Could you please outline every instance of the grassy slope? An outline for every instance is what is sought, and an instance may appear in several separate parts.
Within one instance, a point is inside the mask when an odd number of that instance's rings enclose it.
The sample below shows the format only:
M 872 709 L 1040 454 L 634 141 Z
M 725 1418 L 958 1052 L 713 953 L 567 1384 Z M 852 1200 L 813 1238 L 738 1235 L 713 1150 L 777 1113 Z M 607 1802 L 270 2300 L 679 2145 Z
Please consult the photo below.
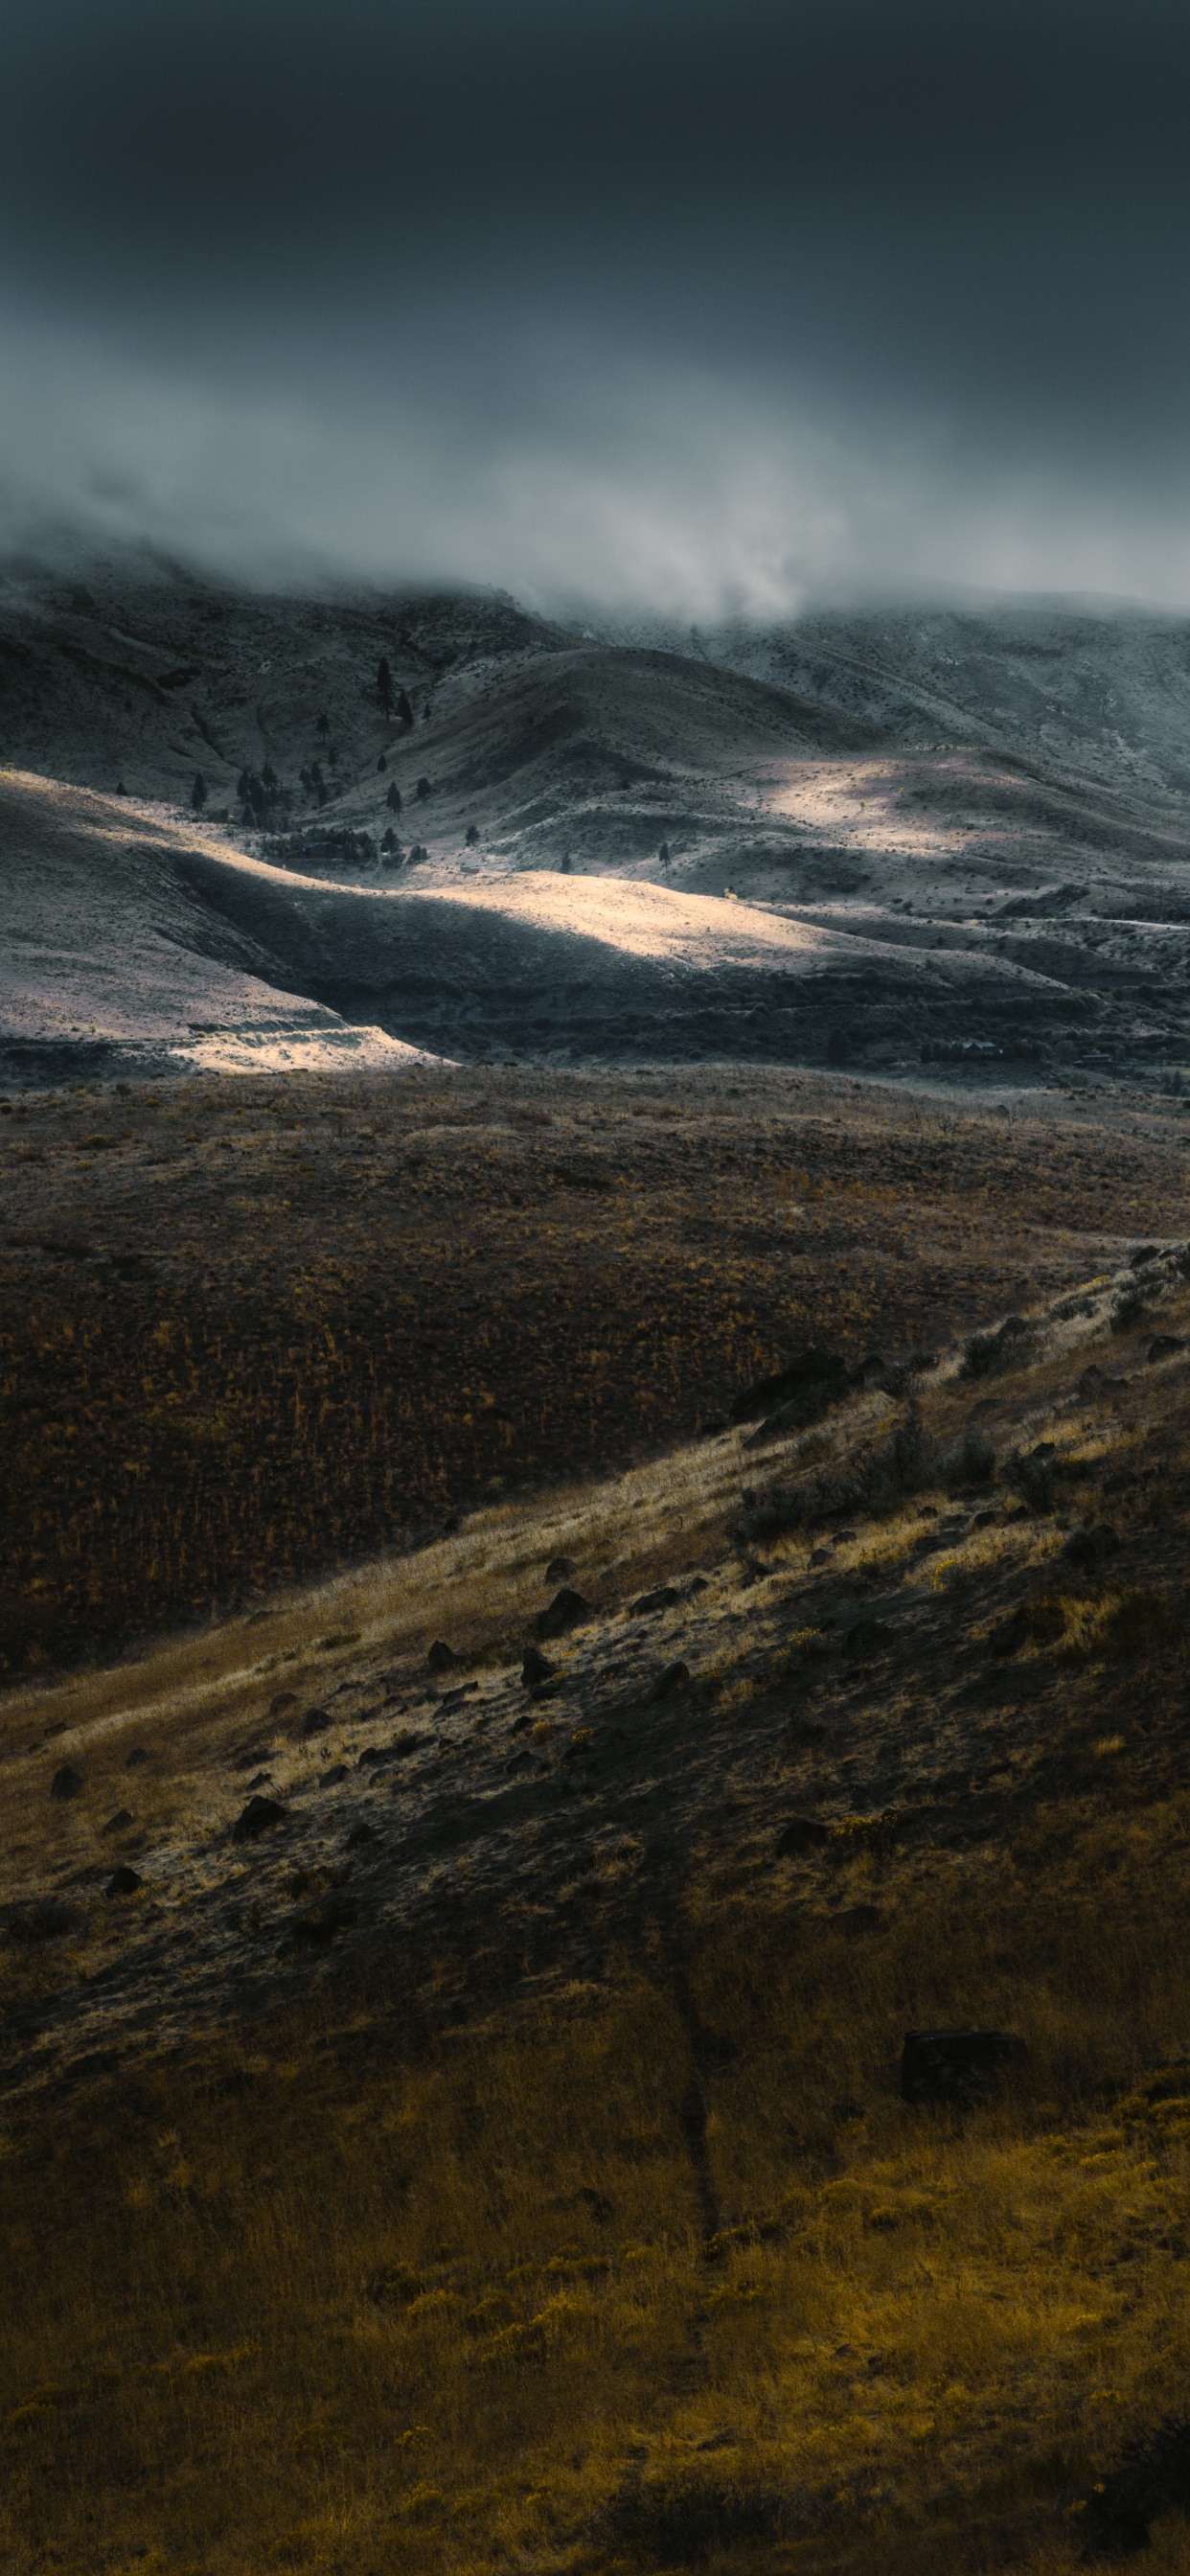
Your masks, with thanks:
M 1168 1231 L 1190 1222 L 1177 1118 L 1107 1140 L 1074 1124 L 966 1115 L 800 1075 L 540 1076 L 493 1068 L 380 1083 L 203 1083 L 33 1100 L 0 1127 L 6 1223 L 0 1246 L 0 1401 L 5 1439 L 0 1528 L 7 1578 L 0 1610 L 0 1673 L 13 1675 L 342 1562 L 433 1523 L 444 1512 L 559 1475 L 588 1475 L 678 1439 L 790 1346 L 825 1337 L 849 1356 L 939 1342 L 1071 1277 L 1158 1217 Z
M 813 1863 L 773 1863 L 724 1811 L 714 1843 L 690 1848 L 674 1885 L 616 1851 L 571 1896 L 569 1913 L 611 1920 L 597 1977 L 579 1972 L 585 1942 L 558 1925 L 554 1976 L 500 1993 L 465 1972 L 485 1904 L 456 1869 L 457 1956 L 441 1946 L 442 2010 L 397 1935 L 280 1994 L 273 2010 L 194 2027 L 189 2044 L 9 2105 L 3 2210 L 5 2542 L 14 2569 L 301 2570 L 754 2568 L 1073 2567 L 1083 2524 L 1069 2509 L 1127 2434 L 1179 2408 L 1186 2376 L 1189 1794 L 1180 1564 L 1190 1505 L 1180 1361 L 1147 1370 L 1138 1333 L 1109 1334 L 1103 1298 L 1090 1318 L 1056 1322 L 1009 1375 L 927 1389 L 924 1416 L 945 1449 L 967 1428 L 990 1428 L 998 1456 L 1053 1436 L 1067 1460 L 1064 1482 L 1020 1511 L 1011 1482 L 988 1489 L 995 1518 L 928 1562 L 930 1581 L 977 1652 L 1010 1587 L 1068 1605 L 1036 1621 L 1012 1670 L 1045 1677 L 1038 1785 L 987 1814 L 955 1792 L 910 1832 L 885 1815 L 843 1819 Z M 705 1686 L 738 1743 L 782 1700 L 786 1749 L 769 1775 L 772 1827 L 807 1796 L 798 1743 L 856 1688 L 832 1659 L 778 1652 L 775 1609 Z M 1021 2028 L 1032 2053 L 1017 2087 L 964 2119 L 900 2107 L 895 2072 L 904 2028 L 950 2018 Z M 913 1567 L 923 1504 L 948 1497 L 931 1476 L 875 1519 L 852 1507 L 855 1559 L 888 1584 Z M 866 1683 L 874 1727 L 891 1698 L 908 1738 L 943 1707 L 951 1672 L 910 1641 Z M 1130 1575 L 1074 1576 L 1057 1560 L 1071 1511 L 1116 1522 Z M 8 1940 L 1 1955 L 15 2005 L 62 1975 L 61 1950 Z M 802 1622 L 807 1540 L 794 1530 L 764 1551 Z M 95 1680 L 96 1709 L 151 1692 L 153 1666 Z M 1190 2566 L 1190 2533 L 1175 2516 L 1159 2526 L 1152 2566 Z M 1087 1358 L 1128 1378 L 1125 1400 L 1077 1395 Z M 108 1916 L 80 1963 L 99 1989 L 118 1931 Z M 1185 1334 L 1190 1304 L 1175 1275 L 1153 1323 Z M 797 1450 L 757 1453 L 756 1483 L 788 1483 Z M 40 1809 L 41 1872 L 51 1886 L 60 1827 Z M 186 1967 L 161 1989 L 163 2025 L 185 2005 Z M 48 1693 L 12 1702 L 13 1725 L 51 1714 Z

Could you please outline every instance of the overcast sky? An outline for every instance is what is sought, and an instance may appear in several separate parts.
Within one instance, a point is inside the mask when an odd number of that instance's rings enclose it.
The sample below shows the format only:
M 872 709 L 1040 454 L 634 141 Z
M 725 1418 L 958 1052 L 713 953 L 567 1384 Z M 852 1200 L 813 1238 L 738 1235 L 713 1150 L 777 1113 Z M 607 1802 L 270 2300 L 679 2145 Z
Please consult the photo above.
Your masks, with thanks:
M 0 536 L 12 543 L 56 526 L 152 541 L 252 577 L 308 571 L 500 583 L 534 604 L 765 614 L 822 601 L 964 585 L 1119 594 L 1190 608 L 1190 334 L 1187 329 L 1189 13 L 1181 0 L 683 0 L 349 0 L 316 11 L 302 0 L 40 0 L 5 23 L 5 148 L 0 160 Z

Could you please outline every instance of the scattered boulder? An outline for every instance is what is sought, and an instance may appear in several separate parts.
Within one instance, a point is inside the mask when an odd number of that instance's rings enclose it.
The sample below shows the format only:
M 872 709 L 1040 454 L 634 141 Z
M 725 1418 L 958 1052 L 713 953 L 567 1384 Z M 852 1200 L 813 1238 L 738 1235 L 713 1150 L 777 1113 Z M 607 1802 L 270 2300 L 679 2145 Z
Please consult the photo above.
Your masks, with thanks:
M 1158 1257 L 1160 1248 L 1154 1244 L 1144 1244 L 1134 1249 L 1129 1256 L 1129 1265 L 1134 1271 L 1146 1265 Z
M 437 1640 L 430 1645 L 427 1656 L 427 1665 L 431 1672 L 438 1672 L 450 1669 L 456 1664 L 457 1658 L 450 1646 L 443 1641 Z
M 648 1706 L 655 1705 L 691 1683 L 691 1675 L 689 1669 L 683 1661 L 675 1661 L 664 1668 L 644 1694 L 643 1705 Z
M 269 1716 L 276 1716 L 297 1704 L 297 1696 L 293 1691 L 283 1690 L 274 1695 L 269 1705 Z
M 825 1845 L 829 1838 L 829 1828 L 818 1819 L 798 1816 L 788 1820 L 779 1833 L 775 1848 L 777 1857 L 798 1857 Z
M 1092 1573 L 1098 1571 L 1119 1548 L 1118 1533 L 1109 1525 L 1091 1525 L 1078 1527 L 1070 1533 L 1061 1550 L 1062 1559 L 1080 1572 Z
M 131 1825 L 134 1820 L 131 1811 L 121 1807 L 100 1828 L 102 1835 L 122 1830 Z
M 50 1795 L 57 1800 L 68 1800 L 77 1796 L 84 1786 L 83 1777 L 70 1764 L 65 1764 L 56 1771 L 51 1782 Z
M 913 2105 L 926 2102 L 963 2103 L 977 2100 L 991 2091 L 1007 2067 L 1025 2062 L 1029 2054 L 1025 2043 L 1018 2035 L 1001 2031 L 946 2028 L 906 2033 L 901 2058 L 900 2085 L 902 2100 Z
M 525 1652 L 522 1666 L 521 1679 L 524 1687 L 531 1688 L 552 1678 L 556 1668 L 531 1645 Z
M 137 1767 L 148 1761 L 150 1757 L 146 1749 L 142 1747 L 134 1747 L 126 1757 L 125 1767 Z
M 106 1899 L 121 1898 L 133 1895 L 141 1888 L 143 1882 L 139 1874 L 126 1864 L 118 1867 L 113 1873 L 104 1891 Z
M 1146 1362 L 1150 1365 L 1160 1362 L 1184 1350 L 1186 1346 L 1184 1338 L 1172 1335 L 1155 1335 L 1150 1338 L 1146 1353 Z
M 305 1741 L 329 1731 L 333 1722 L 329 1710 L 319 1706 L 313 1706 L 307 1710 L 295 1730 L 298 1740 Z
M 591 1616 L 591 1604 L 576 1591 L 564 1586 L 555 1595 L 553 1601 L 538 1616 L 535 1623 L 536 1634 L 544 1639 L 559 1636 Z
M 382 1766 L 394 1758 L 393 1748 L 370 1745 L 365 1747 L 359 1755 L 357 1767 L 362 1770 Z
M 812 1345 L 793 1356 L 785 1368 L 755 1382 L 736 1396 L 730 1408 L 730 1419 L 734 1424 L 757 1419 L 790 1400 L 812 1394 L 829 1400 L 846 1392 L 850 1382 L 850 1372 L 840 1356 L 818 1345 Z
M 337 1785 L 348 1776 L 348 1766 L 343 1763 L 337 1763 L 329 1768 L 327 1772 L 320 1775 L 318 1784 L 320 1788 L 324 1788 Z
M 275 1748 L 253 1744 L 233 1749 L 231 1760 L 231 1767 L 238 1771 L 246 1770 L 275 1758 Z
M 674 1605 L 682 1597 L 675 1586 L 662 1586 L 639 1598 L 631 1605 L 629 1615 L 634 1616 L 650 1615 Z
M 352 1827 L 346 1838 L 345 1848 L 351 1850 L 364 1847 L 379 1839 L 375 1828 L 364 1819 Z
M 255 1773 L 246 1785 L 249 1790 L 255 1790 L 269 1784 L 271 1780 L 271 1775 L 269 1771 L 262 1769 Z
M 250 1797 L 232 1828 L 232 1841 L 239 1842 L 254 1839 L 271 1828 L 286 1821 L 286 1810 L 276 1801 L 258 1794 Z
M 561 1583 L 575 1571 L 574 1562 L 562 1554 L 550 1560 L 545 1569 L 545 1581 L 550 1582 Z

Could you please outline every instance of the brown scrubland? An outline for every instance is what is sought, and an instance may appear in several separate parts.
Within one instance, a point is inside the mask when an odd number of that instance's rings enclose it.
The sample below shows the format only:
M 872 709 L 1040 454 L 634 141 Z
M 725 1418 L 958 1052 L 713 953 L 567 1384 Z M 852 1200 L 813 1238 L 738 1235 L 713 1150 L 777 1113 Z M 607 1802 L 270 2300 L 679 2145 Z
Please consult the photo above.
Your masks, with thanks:
M 1154 2570 L 1190 2570 L 1190 2492 L 1153 2464 L 1186 2406 L 1190 2045 L 1186 1594 L 1190 1232 L 1180 1118 L 1050 1102 L 1008 1111 L 796 1075 L 541 1076 L 492 1068 L 364 1085 L 194 1085 L 29 1101 L 5 1124 L 6 1692 L 2 1702 L 0 2564 L 26 2572 L 525 2571 L 527 2576 L 1001 2569 L 1056 2576 L 1139 2542 L 1118 2497 L 1135 2495 Z M 944 2024 L 1016 2032 L 1028 2052 L 985 2097 L 909 2106 L 898 2091 L 904 2032 Z M 785 1420 L 728 1419 L 737 1392 L 811 1341 L 870 1369 Z M 280 1812 L 252 1840 L 231 1840 L 245 1798 L 264 1791 Z M 562 1583 L 583 1601 L 570 1629 L 538 1628 Z M 534 1639 L 553 1672 L 521 1680 Z

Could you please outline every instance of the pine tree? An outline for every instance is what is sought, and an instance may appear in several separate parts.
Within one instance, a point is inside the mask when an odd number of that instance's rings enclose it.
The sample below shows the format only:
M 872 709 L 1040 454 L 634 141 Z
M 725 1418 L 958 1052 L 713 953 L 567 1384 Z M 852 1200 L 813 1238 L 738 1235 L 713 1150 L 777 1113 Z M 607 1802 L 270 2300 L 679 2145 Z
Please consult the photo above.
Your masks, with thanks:
M 399 817 L 402 810 L 402 801 L 400 793 L 395 781 L 389 787 L 385 801 L 387 809 Z
M 390 715 L 393 703 L 393 686 L 390 666 L 386 657 L 381 657 L 378 664 L 377 677 L 377 694 L 380 706 L 386 715 Z
M 206 802 L 207 794 L 205 779 L 200 771 L 196 771 L 191 793 L 191 805 L 195 812 L 201 812 Z
M 316 728 L 321 737 L 325 737 L 330 733 L 329 717 L 324 712 L 319 715 Z
M 472 824 L 467 827 L 466 836 L 466 843 L 468 847 L 477 847 L 480 837 L 478 828 Z
M 411 728 L 414 723 L 413 709 L 406 691 L 402 687 L 398 699 L 398 711 L 402 724 L 407 728 Z
M 416 785 L 416 794 L 419 801 L 425 801 L 430 797 L 432 790 L 429 778 L 423 776 L 418 779 Z

